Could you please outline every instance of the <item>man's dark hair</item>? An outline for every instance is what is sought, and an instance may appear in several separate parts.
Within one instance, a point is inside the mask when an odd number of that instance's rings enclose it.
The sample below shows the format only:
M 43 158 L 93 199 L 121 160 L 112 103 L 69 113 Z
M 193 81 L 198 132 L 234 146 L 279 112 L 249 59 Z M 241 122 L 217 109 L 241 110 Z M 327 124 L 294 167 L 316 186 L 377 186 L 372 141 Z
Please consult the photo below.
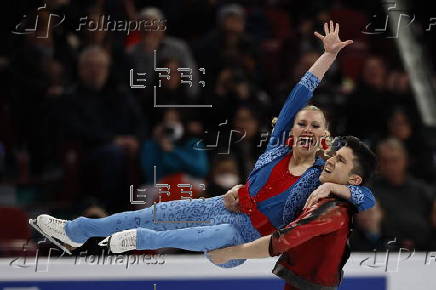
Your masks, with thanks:
M 371 179 L 376 167 L 377 162 L 375 153 L 370 149 L 368 145 L 361 141 L 357 138 L 353 136 L 343 136 L 344 146 L 349 148 L 353 151 L 354 159 L 353 161 L 354 167 L 351 173 L 359 175 L 362 179 L 362 185 L 367 183 Z

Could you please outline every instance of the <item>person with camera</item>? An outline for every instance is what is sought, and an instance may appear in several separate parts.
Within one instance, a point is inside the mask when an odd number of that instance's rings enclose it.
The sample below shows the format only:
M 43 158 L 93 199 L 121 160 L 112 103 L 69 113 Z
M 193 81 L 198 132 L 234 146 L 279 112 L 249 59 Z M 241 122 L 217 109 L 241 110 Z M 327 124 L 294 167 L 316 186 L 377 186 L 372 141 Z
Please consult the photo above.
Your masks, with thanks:
M 153 138 L 144 142 L 140 151 L 141 169 L 144 174 L 146 183 L 151 184 L 155 181 L 174 173 L 185 173 L 197 178 L 201 178 L 207 175 L 209 166 L 206 151 L 196 150 L 194 146 L 198 139 L 193 137 L 197 132 L 200 125 L 193 121 L 190 122 L 188 128 L 184 124 L 180 115 L 180 112 L 175 109 L 169 109 L 163 113 L 162 121 L 156 125 L 153 131 Z M 154 176 L 154 166 L 156 166 L 156 176 Z

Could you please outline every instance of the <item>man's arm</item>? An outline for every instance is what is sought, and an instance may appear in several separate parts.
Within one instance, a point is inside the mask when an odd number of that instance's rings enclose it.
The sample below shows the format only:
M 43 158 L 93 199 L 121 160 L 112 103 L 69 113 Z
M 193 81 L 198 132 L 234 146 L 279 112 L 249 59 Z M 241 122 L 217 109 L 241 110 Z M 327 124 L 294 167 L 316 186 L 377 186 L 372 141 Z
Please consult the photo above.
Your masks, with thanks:
M 348 217 L 347 208 L 339 206 L 338 207 L 335 201 L 325 203 L 310 210 L 310 214 L 305 214 L 304 218 L 298 219 L 290 224 L 286 227 L 273 233 L 273 235 L 260 238 L 255 241 L 236 246 L 215 250 L 208 253 L 209 258 L 216 264 L 223 264 L 232 259 L 243 259 L 264 258 L 272 256 L 276 256 L 317 236 L 330 233 L 348 225 Z
M 265 258 L 270 257 L 269 252 L 269 247 L 271 235 L 260 238 L 252 242 L 246 243 L 241 245 L 223 248 L 211 251 L 207 253 L 212 262 L 216 264 L 224 264 L 228 261 L 232 259 L 246 259 Z

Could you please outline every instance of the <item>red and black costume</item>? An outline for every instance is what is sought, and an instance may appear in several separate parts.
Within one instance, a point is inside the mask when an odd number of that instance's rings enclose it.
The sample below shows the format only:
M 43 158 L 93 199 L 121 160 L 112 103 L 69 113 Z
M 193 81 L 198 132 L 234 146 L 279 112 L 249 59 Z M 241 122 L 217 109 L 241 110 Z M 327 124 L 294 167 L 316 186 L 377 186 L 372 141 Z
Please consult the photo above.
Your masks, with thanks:
M 342 279 L 343 273 L 342 268 L 349 256 L 348 239 L 352 222 L 352 217 L 356 210 L 352 204 L 346 201 L 334 198 L 324 198 L 312 207 L 304 209 L 297 219 L 284 228 L 275 232 L 272 236 L 269 247 L 270 257 L 282 254 L 272 272 L 286 281 L 285 289 L 320 289 L 325 290 L 336 289 Z

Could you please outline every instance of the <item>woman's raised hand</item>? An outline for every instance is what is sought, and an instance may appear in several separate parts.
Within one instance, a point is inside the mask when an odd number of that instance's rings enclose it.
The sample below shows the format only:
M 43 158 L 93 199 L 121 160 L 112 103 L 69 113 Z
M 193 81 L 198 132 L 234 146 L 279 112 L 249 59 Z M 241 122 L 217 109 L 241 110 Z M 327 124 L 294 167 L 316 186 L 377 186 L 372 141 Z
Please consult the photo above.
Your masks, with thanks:
M 334 25 L 333 21 L 328 22 L 330 23 L 324 23 L 324 30 L 325 34 L 324 36 L 319 33 L 315 31 L 314 33 L 316 37 L 317 37 L 323 41 L 324 49 L 326 53 L 336 54 L 342 49 L 350 44 L 354 43 L 353 42 L 352 40 L 342 41 L 340 40 L 339 35 L 339 24 Z

